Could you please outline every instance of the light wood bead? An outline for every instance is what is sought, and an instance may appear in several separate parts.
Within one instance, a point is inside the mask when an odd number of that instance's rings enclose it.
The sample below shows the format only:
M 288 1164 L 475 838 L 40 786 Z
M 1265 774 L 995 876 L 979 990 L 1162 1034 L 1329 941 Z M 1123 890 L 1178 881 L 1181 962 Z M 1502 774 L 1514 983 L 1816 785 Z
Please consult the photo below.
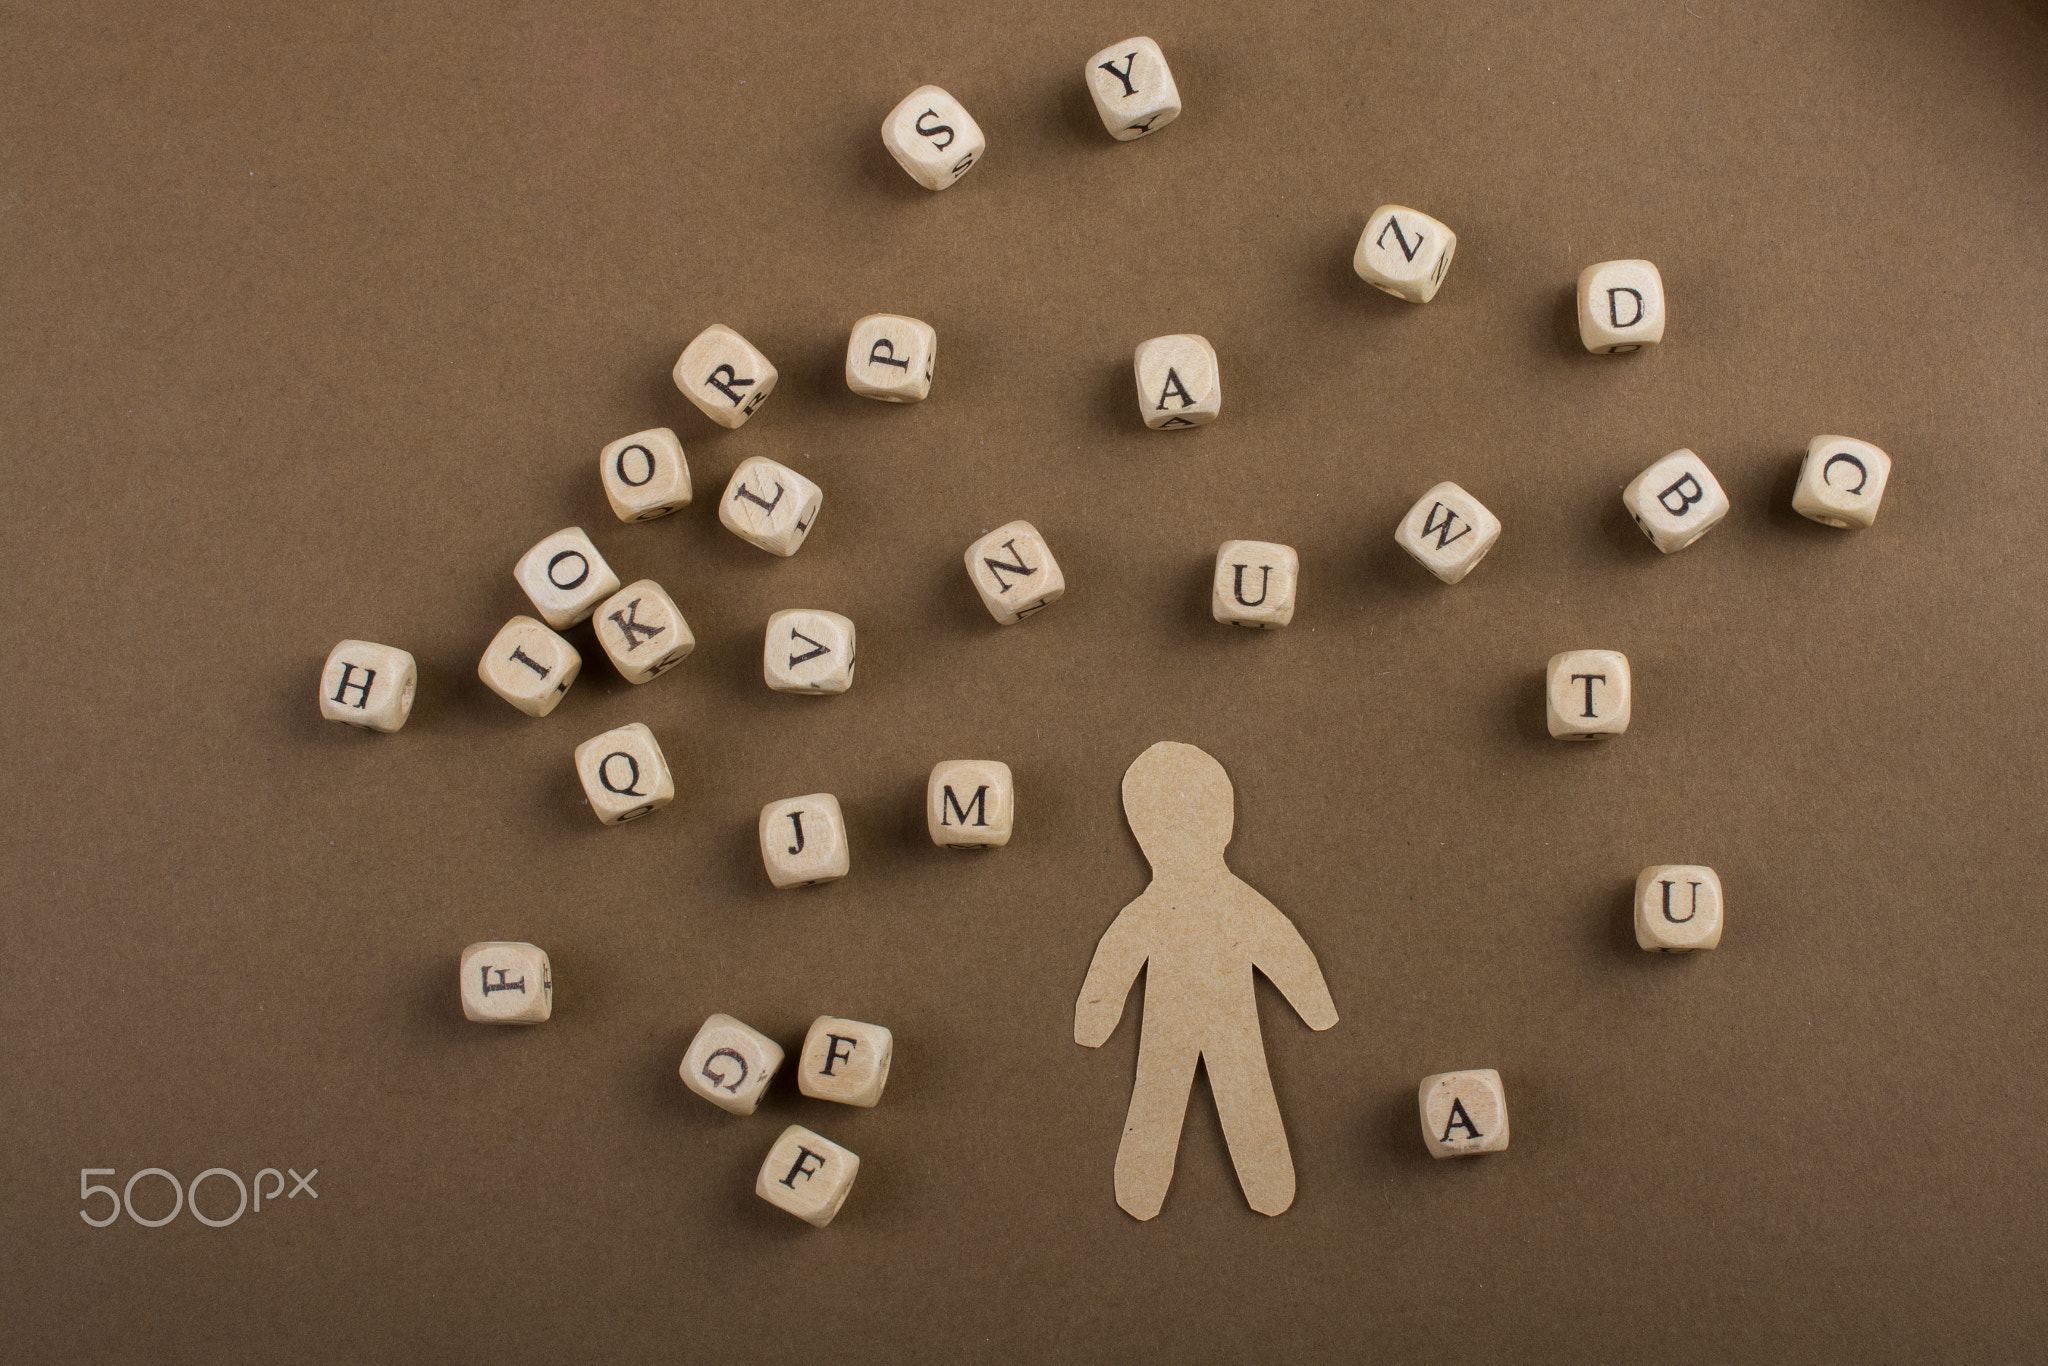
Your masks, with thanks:
M 534 545 L 515 565 L 514 577 L 549 626 L 559 630 L 576 624 L 588 618 L 597 605 L 619 589 L 620 581 L 581 527 L 569 527 L 550 535 Z
M 1809 444 L 1793 494 L 1792 507 L 1803 516 L 1833 528 L 1865 529 L 1873 525 L 1889 476 L 1892 461 L 1884 451 L 1869 443 L 1845 437 L 1824 435 L 1815 437 Z
M 784 558 L 795 554 L 814 526 L 822 504 L 822 489 L 810 479 L 775 461 L 757 455 L 741 463 L 733 473 L 719 505 L 719 521 L 744 541 Z
M 1139 409 L 1148 428 L 1159 430 L 1182 430 L 1212 423 L 1220 413 L 1221 391 L 1219 366 L 1215 351 L 1206 338 L 1193 334 L 1177 334 L 1154 338 L 1141 343 L 1133 356 Z
M 1299 576 L 1299 557 L 1293 548 L 1280 544 L 1241 540 L 1225 541 L 1217 553 L 1212 586 L 1212 614 L 1216 622 L 1265 629 L 1284 627 L 1291 622 L 1295 609 Z
M 856 639 L 853 621 L 838 613 L 815 609 L 786 609 L 770 615 L 764 639 L 764 678 L 769 688 L 781 692 L 828 695 L 847 692 L 853 681 L 856 662 Z
M 593 615 L 593 627 L 601 645 L 621 675 L 630 683 L 641 684 L 651 681 L 686 658 L 695 648 L 694 634 L 671 597 L 652 579 L 642 579 L 619 590 L 598 607 Z
M 1171 71 L 1158 43 L 1148 37 L 1134 37 L 1106 48 L 1090 57 L 1084 65 L 1084 79 L 1103 124 L 1112 137 L 1122 142 L 1138 139 L 1171 123 L 1183 110 Z
M 1578 741 L 1625 732 L 1632 716 L 1632 688 L 1628 661 L 1621 652 L 1599 649 L 1565 651 L 1551 657 L 1546 668 L 1546 721 L 1553 738 Z
M 1017 520 L 989 532 L 972 543 L 964 554 L 965 567 L 983 604 L 999 624 L 1012 625 L 1044 609 L 1065 593 L 1064 577 L 1043 536 L 1027 521 Z
M 592 811 L 603 825 L 613 826 L 637 819 L 671 803 L 675 792 L 672 774 L 653 732 L 645 724 L 636 722 L 602 733 L 576 747 L 574 762 Z
M 904 171 L 925 188 L 936 191 L 947 190 L 979 162 L 987 145 L 982 131 L 960 103 L 938 85 L 924 85 L 910 93 L 885 117 L 880 130 L 884 145 Z
M 1731 505 L 1727 495 L 1703 461 L 1689 449 L 1678 449 L 1650 465 L 1623 490 L 1623 504 L 1641 531 L 1662 553 L 1671 554 L 1692 544 L 1726 516 Z
M 1454 256 L 1457 236 L 1445 224 L 1422 212 L 1398 205 L 1383 205 L 1373 211 L 1354 251 L 1353 269 L 1360 278 L 1384 292 L 1413 303 L 1427 303 L 1436 295 Z
M 892 1032 L 884 1027 L 844 1018 L 820 1016 L 811 1025 L 801 1051 L 798 1073 L 798 1087 L 805 1096 L 870 1109 L 880 1101 L 891 1069 L 893 1046 Z
M 1625 354 L 1660 344 L 1666 325 L 1666 304 L 1662 278 L 1655 264 L 1640 259 L 1602 262 L 1584 269 L 1577 282 L 1577 309 L 1581 341 L 1588 351 L 1603 354 Z
M 1438 1073 L 1423 1079 L 1418 1092 L 1421 1123 L 1426 1144 L 1434 1158 L 1450 1158 L 1503 1151 L 1509 1146 L 1510 1128 L 1504 1090 L 1499 1073 L 1494 1068 Z
M 951 848 L 992 848 L 1007 845 L 1013 833 L 1015 794 L 1012 772 L 1006 762 L 985 760 L 951 760 L 938 763 L 929 774 L 927 793 L 927 830 L 935 846 Z
M 696 336 L 684 349 L 672 370 L 672 379 L 680 391 L 713 422 L 730 430 L 744 425 L 773 392 L 779 377 L 775 365 L 733 328 L 715 323 Z
M 784 1059 L 784 1050 L 772 1039 L 728 1014 L 716 1013 L 708 1017 L 687 1048 L 679 1067 L 680 1078 L 690 1090 L 735 1115 L 753 1115 L 761 1098 Z
M 892 403 L 916 403 L 928 397 L 935 367 L 936 331 L 927 323 L 901 315 L 873 314 L 858 320 L 851 329 L 846 359 L 846 381 L 852 393 Z
M 460 994 L 464 1017 L 473 1022 L 508 1024 L 535 1024 L 549 1020 L 552 1009 L 551 963 L 547 954 L 533 944 L 513 941 L 492 941 L 470 944 L 460 957 Z
M 856 1154 L 802 1126 L 789 1125 L 770 1148 L 757 1177 L 756 1192 L 763 1200 L 820 1228 L 828 1226 L 843 1206 L 858 1173 L 860 1160 Z
M 476 670 L 481 681 L 495 693 L 529 716 L 545 717 L 556 708 L 580 672 L 581 656 L 572 644 L 538 620 L 522 615 L 511 618 L 488 645 Z
M 1457 584 L 1477 566 L 1499 539 L 1503 525 L 1495 515 L 1456 483 L 1445 481 L 1429 489 L 1411 508 L 1397 528 L 1394 541 L 1445 584 Z
M 627 523 L 655 520 L 688 505 L 692 499 L 692 483 L 683 448 L 672 429 L 658 427 L 626 436 L 605 446 L 600 454 L 599 465 L 602 486 L 614 514 Z
M 366 641 L 347 639 L 337 643 L 323 664 L 318 695 L 320 714 L 326 719 L 369 730 L 392 734 L 402 728 L 408 719 L 418 683 L 415 659 L 407 651 Z
M 764 868 L 775 888 L 805 887 L 847 876 L 850 866 L 850 850 L 843 813 L 838 799 L 833 794 L 818 793 L 769 803 L 762 808 L 757 826 Z
M 1634 923 L 1637 942 L 1645 951 L 1680 952 L 1712 950 L 1722 937 L 1724 898 L 1720 880 L 1713 869 L 1698 865 L 1657 865 L 1643 869 L 1636 882 Z

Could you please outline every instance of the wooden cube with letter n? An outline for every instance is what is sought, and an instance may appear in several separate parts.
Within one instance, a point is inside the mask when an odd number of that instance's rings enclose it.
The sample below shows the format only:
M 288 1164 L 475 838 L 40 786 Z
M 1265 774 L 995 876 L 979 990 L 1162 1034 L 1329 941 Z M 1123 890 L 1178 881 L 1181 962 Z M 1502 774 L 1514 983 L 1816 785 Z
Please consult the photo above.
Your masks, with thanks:
M 1043 536 L 1027 521 L 1016 520 L 987 533 L 968 547 L 963 558 L 971 580 L 984 605 L 999 624 L 1012 625 L 1039 612 L 1064 594 L 1064 577 Z
M 928 781 L 927 807 L 928 831 L 935 845 L 952 848 L 987 848 L 1007 845 L 1012 833 L 1015 798 L 1011 768 L 1001 761 L 977 760 L 944 761 L 935 766 Z

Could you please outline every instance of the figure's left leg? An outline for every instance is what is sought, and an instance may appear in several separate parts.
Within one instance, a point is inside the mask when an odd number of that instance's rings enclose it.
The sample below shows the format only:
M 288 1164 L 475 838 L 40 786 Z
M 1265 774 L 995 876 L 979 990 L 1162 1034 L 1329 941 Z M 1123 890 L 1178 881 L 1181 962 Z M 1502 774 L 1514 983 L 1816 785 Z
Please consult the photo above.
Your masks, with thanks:
M 1295 1171 L 1255 1019 L 1250 1027 L 1203 1050 L 1203 1058 L 1225 1137 L 1245 1196 L 1253 1209 L 1268 1215 L 1283 1213 L 1292 1203 L 1296 1188 Z

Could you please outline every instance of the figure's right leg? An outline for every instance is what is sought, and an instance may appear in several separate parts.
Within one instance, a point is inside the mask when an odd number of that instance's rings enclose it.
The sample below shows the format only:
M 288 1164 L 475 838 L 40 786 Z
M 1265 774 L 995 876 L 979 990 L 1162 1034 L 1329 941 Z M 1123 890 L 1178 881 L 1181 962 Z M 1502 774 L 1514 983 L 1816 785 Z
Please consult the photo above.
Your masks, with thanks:
M 1149 1220 L 1159 1213 L 1172 1179 L 1193 1073 L 1201 1052 L 1178 1030 L 1154 1029 L 1148 1019 L 1141 1040 L 1131 1101 L 1115 1167 L 1115 1186 L 1118 1205 L 1138 1220 Z

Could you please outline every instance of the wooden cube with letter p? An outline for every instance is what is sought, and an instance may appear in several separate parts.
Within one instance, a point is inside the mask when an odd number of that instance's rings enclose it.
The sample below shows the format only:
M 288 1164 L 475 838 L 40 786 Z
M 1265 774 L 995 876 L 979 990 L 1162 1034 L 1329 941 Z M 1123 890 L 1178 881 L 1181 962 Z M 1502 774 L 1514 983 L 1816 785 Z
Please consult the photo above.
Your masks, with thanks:
M 800 1125 L 791 1125 L 780 1135 L 768 1153 L 757 1177 L 756 1192 L 759 1197 L 821 1229 L 830 1223 L 845 1202 L 859 1169 L 859 1158 L 854 1153 Z
M 1433 1157 L 1446 1158 L 1504 1151 L 1509 1145 L 1510 1132 L 1504 1090 L 1498 1071 L 1490 1068 L 1436 1074 L 1423 1078 L 1418 1092 L 1423 1135 Z
M 766 356 L 732 328 L 716 323 L 706 328 L 686 346 L 672 370 L 672 380 L 689 401 L 718 425 L 732 430 L 742 426 L 772 393 L 780 375 Z
M 692 1091 L 733 1114 L 753 1115 L 764 1091 L 784 1060 L 784 1051 L 774 1040 L 727 1014 L 715 1013 L 706 1020 L 688 1047 L 679 1067 L 680 1078 Z
M 464 1017 L 477 1023 L 537 1024 L 550 1018 L 552 1006 L 551 964 L 547 953 L 532 944 L 523 942 L 491 941 L 470 944 L 460 957 L 460 992 Z
M 935 845 L 950 848 L 989 848 L 1007 845 L 1012 834 L 1015 800 L 1012 772 L 1006 762 L 983 760 L 952 760 L 936 764 L 928 780 L 927 810 L 928 832 Z
M 811 1024 L 801 1052 L 798 1073 L 799 1088 L 803 1095 L 870 1109 L 879 1102 L 887 1082 L 893 1057 L 893 1035 L 886 1027 L 838 1017 L 820 1016 Z
M 1697 865 L 1655 865 L 1642 870 L 1636 883 L 1634 925 L 1639 948 L 1655 952 L 1686 952 L 1711 950 L 1719 944 L 1723 922 L 1723 896 L 1720 880 L 1713 868 Z
M 1042 534 L 1030 523 L 1019 519 L 985 534 L 968 547 L 963 558 L 970 578 L 983 603 L 999 624 L 1012 625 L 1036 613 L 1064 595 L 1064 577 Z
M 675 790 L 673 778 L 662 751 L 649 726 L 635 722 L 595 736 L 574 751 L 575 766 L 593 814 L 607 827 L 635 820 L 672 802 Z
M 936 331 L 927 323 L 899 315 L 877 314 L 861 318 L 851 329 L 845 368 L 846 381 L 852 393 L 892 403 L 916 403 L 929 394 L 935 365 Z

